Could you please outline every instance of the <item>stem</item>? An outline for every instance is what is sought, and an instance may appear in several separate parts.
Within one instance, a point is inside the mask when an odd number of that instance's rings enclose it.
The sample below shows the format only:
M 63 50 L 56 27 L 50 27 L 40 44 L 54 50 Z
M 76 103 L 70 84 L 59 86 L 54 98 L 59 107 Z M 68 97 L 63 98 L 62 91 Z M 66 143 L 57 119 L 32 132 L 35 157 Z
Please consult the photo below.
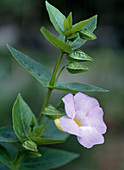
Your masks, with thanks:
M 52 91 L 52 89 L 48 88 L 47 94 L 43 105 L 41 111 L 38 121 L 39 126 L 40 125 L 42 121 L 44 115 L 42 113 L 44 109 L 47 105 Z
M 64 70 L 65 66 L 64 65 L 58 74 L 56 80 L 54 81 L 54 85 L 55 85 L 59 77 L 63 70 Z
M 54 84 L 55 79 L 59 66 L 63 56 L 63 52 L 61 50 L 61 52 L 60 56 L 59 56 L 54 68 L 51 78 L 49 84 L 51 86 L 55 85 Z M 47 105 L 49 101 L 51 93 L 53 89 L 49 88 L 48 89 L 47 94 L 43 105 L 41 111 L 38 121 L 39 126 L 40 125 L 42 121 L 43 117 L 42 111 L 43 113 L 44 109 Z
M 17 154 L 16 153 L 15 157 L 13 161 L 13 163 L 15 166 L 19 166 L 20 163 L 24 157 L 26 153 L 25 150 L 20 150 L 20 149 L 19 147 Z
M 53 72 L 49 85 L 52 86 L 53 86 L 54 81 L 59 67 L 61 60 L 62 60 L 63 52 L 61 52 L 60 56 L 59 56 L 54 68 Z
M 19 156 L 19 157 L 16 161 L 16 165 L 19 165 L 22 160 L 24 157 L 26 153 L 25 151 L 22 151 Z

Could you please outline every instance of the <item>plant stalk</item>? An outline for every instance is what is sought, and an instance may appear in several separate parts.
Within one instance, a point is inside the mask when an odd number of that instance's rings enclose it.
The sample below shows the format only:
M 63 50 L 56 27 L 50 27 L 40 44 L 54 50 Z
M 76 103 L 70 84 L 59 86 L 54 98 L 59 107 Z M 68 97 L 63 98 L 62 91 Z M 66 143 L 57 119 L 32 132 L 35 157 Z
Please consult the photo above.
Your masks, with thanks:
M 13 161 L 13 165 L 17 166 L 17 168 L 20 164 L 20 163 L 24 157 L 26 153 L 25 150 L 20 150 L 20 147 L 18 151 L 19 152 L 17 152 Z
M 61 61 L 63 56 L 63 52 L 61 50 L 61 52 L 60 56 L 59 56 L 54 68 L 53 71 L 49 84 L 51 86 L 55 85 L 54 84 L 56 75 Z M 47 105 L 49 101 L 51 94 L 51 93 L 53 89 L 49 88 L 48 89 L 44 103 L 42 107 L 40 115 L 38 120 L 38 124 L 40 125 L 42 121 L 43 117 L 42 111 L 43 113 L 44 109 Z
M 58 74 L 54 82 L 54 86 L 55 85 L 60 75 L 65 68 L 65 67 L 64 65 Z
M 49 83 L 50 86 L 53 86 L 57 72 L 61 61 L 63 56 L 63 52 L 61 52 L 60 56 L 59 56 L 54 68 L 53 73 L 51 77 L 51 79 Z

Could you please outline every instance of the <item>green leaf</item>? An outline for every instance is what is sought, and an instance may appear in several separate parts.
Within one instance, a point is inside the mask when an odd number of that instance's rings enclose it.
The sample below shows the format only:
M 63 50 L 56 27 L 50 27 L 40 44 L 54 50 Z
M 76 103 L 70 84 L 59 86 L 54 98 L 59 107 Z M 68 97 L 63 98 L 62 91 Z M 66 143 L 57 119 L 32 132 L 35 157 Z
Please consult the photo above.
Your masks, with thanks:
M 69 28 L 73 27 L 72 26 L 72 12 L 70 12 L 67 18 L 65 17 L 64 21 L 63 26 L 66 32 Z
M 65 30 L 67 30 L 71 27 L 69 27 L 69 23 L 66 17 L 64 20 L 63 26 Z
M 80 28 L 80 31 L 84 29 L 87 29 L 91 31 L 92 32 L 96 29 L 97 19 L 97 15 L 94 16 L 90 19 L 88 23 L 83 26 L 81 30 Z M 69 44 L 72 48 L 72 50 L 74 50 L 79 48 L 87 41 L 85 40 L 84 40 L 79 37 L 74 41 L 69 43 Z
M 29 134 L 28 134 L 30 127 L 30 123 L 32 119 L 32 116 L 35 122 L 35 125 L 38 125 L 35 115 L 34 115 L 28 105 L 27 105 L 23 99 L 20 94 L 19 94 L 14 104 L 12 111 L 13 127 L 14 130 L 17 136 L 22 143 L 23 141 L 23 140 L 29 137 Z
M 42 135 L 43 138 L 47 138 L 56 140 L 60 139 L 58 140 L 65 140 L 69 135 L 70 134 L 61 131 L 56 127 L 54 121 L 52 120 L 51 119 L 48 123 L 46 128 L 45 129 L 43 134 Z M 44 120 L 45 122 L 45 119 Z
M 29 140 L 24 141 L 23 146 L 24 148 L 31 151 L 38 152 L 37 146 L 33 141 L 29 139 Z
M 0 142 L 5 142 L 12 143 L 19 142 L 19 141 L 12 127 L 4 127 L 0 128 Z
M 65 36 L 69 36 L 69 35 L 77 32 L 89 22 L 91 21 L 93 17 L 90 18 L 82 21 L 81 21 L 78 23 L 74 25 L 73 26 L 73 27 L 64 33 Z
M 38 153 L 40 152 L 28 151 L 28 156 L 31 158 L 35 158 L 43 156 L 41 155 L 43 154 Z
M 42 134 L 44 130 L 44 125 L 40 125 L 42 126 L 37 126 L 36 129 L 35 127 L 31 133 L 31 137 L 40 137 Z
M 56 47 L 62 51 L 68 53 L 72 53 L 72 49 L 71 46 L 59 39 L 49 32 L 46 28 L 42 27 L 41 30 L 42 33 L 48 41 L 49 41 Z
M 45 67 L 39 63 L 35 61 L 26 55 L 20 52 L 13 48 L 9 45 L 7 45 L 7 47 L 13 56 L 19 63 L 22 66 L 34 77 L 45 87 L 46 87 L 49 82 L 50 78 L 51 78 L 51 74 L 49 70 Z
M 67 37 L 68 40 L 73 41 L 78 38 L 78 34 L 72 34 Z
M 59 118 L 63 116 L 60 111 L 59 111 L 54 107 L 52 105 L 48 105 L 47 108 L 46 106 L 43 112 L 43 114 L 47 116 L 49 119 L 54 119 L 52 120 Z
M 59 39 L 63 41 L 65 41 L 65 36 L 60 35 L 58 38 Z
M 0 161 L 5 164 L 7 167 L 4 166 L 1 167 L 1 164 L 0 166 L 0 170 L 9 170 L 10 169 L 15 170 L 19 170 L 17 167 L 16 168 L 14 164 L 13 166 L 13 159 L 15 156 L 18 150 L 17 146 L 20 146 L 15 144 L 9 143 L 1 143 L 0 148 Z M 8 167 L 9 167 L 10 168 L 6 168 Z
M 69 28 L 72 27 L 72 12 L 70 12 L 67 18 L 69 24 Z
M 19 170 L 35 170 L 33 169 L 42 170 L 46 170 L 59 167 L 75 159 L 79 156 L 78 154 L 65 151 L 55 149 L 45 148 L 42 147 L 40 150 L 40 153 L 42 153 L 42 157 L 41 158 L 37 158 L 33 159 L 26 157 L 28 158 L 25 158 L 23 162 L 22 162 L 20 167 Z
M 83 29 L 83 30 L 79 32 L 80 36 L 81 39 L 90 40 L 95 40 L 96 38 L 95 34 L 93 34 L 90 30 L 86 29 Z
M 2 163 L 11 164 L 9 163 L 13 160 L 12 159 L 7 150 L 1 145 L 0 146 L 0 161 L 4 162 Z
M 46 7 L 51 21 L 56 30 L 61 34 L 63 34 L 65 31 L 63 25 L 65 18 L 65 16 L 56 8 L 46 1 Z
M 0 143 L 0 145 L 1 145 L 8 151 L 9 155 L 13 158 L 16 154 L 18 150 L 18 146 L 20 145 L 13 143 L 15 144 L 11 143 L 7 143 L 4 142 Z
M 63 101 L 61 100 L 62 101 L 58 102 L 57 106 L 56 106 L 59 111 L 65 116 L 67 115 L 65 112 L 65 106 Z
M 10 170 L 6 165 L 1 162 L 0 163 L 0 169 L 3 170 Z
M 62 143 L 66 141 L 64 140 L 57 140 L 45 138 L 35 137 L 31 137 L 30 139 L 38 145 L 42 145 L 53 144 Z
M 32 129 L 35 127 L 35 122 L 32 116 L 32 119 L 30 123 L 31 130 Z
M 78 61 L 89 62 L 94 61 L 94 59 L 90 57 L 85 53 L 82 51 L 78 49 L 76 50 L 74 50 L 73 53 L 67 55 L 67 58 L 70 60 L 74 60 Z
M 72 82 L 70 83 L 56 83 L 54 87 L 50 86 L 50 88 L 64 91 L 71 92 L 71 93 L 82 92 L 86 93 L 89 92 L 108 92 L 110 91 L 102 88 L 87 84 L 84 84 L 76 82 Z
M 88 71 L 88 68 L 85 66 L 75 61 L 73 61 L 69 63 L 66 67 L 69 72 L 73 74 L 79 73 L 83 72 Z
M 15 166 L 12 165 L 12 159 L 6 148 L 1 145 L 0 146 L 0 161 L 6 165 L 11 169 L 17 170 Z M 1 168 L 1 170 L 2 170 L 2 169 Z

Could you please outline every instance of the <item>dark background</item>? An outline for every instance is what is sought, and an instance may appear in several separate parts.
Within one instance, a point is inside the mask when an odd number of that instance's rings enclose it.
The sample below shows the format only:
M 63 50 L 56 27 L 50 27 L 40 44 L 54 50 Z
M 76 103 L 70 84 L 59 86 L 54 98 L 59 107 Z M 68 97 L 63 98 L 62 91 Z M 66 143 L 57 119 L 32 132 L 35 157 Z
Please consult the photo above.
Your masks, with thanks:
M 110 90 L 110 93 L 91 93 L 90 96 L 96 97 L 99 101 L 105 113 L 104 119 L 108 127 L 107 133 L 105 135 L 105 144 L 96 146 L 91 149 L 86 149 L 79 145 L 75 137 L 71 136 L 65 144 L 57 145 L 53 147 L 62 148 L 66 150 L 80 153 L 80 158 L 57 170 L 69 170 L 73 169 L 82 170 L 124 170 L 124 105 L 123 107 L 124 100 L 124 75 L 123 77 L 124 69 L 124 51 L 123 47 L 124 43 L 124 26 L 123 22 L 124 18 L 124 14 L 123 10 L 124 4 L 124 0 L 86 0 L 88 1 L 80 0 L 73 1 L 69 0 L 49 0 L 49 2 L 65 14 L 67 16 L 71 10 L 73 14 L 73 24 L 81 20 L 86 19 L 98 13 L 98 27 L 95 32 L 97 39 L 93 41 L 88 41 L 81 49 L 96 60 L 94 61 L 96 62 L 84 64 L 89 67 L 89 71 L 85 73 L 77 75 L 71 75 L 65 70 L 61 76 L 60 81 L 65 82 L 74 81 L 78 81 L 86 83 L 90 83 Z M 30 106 L 33 112 L 37 115 L 39 114 L 46 92 L 42 86 L 22 68 L 19 65 L 12 57 L 8 51 L 5 44 L 8 43 L 43 64 L 51 70 L 52 70 L 55 62 L 59 53 L 59 51 L 43 38 L 40 32 L 40 27 L 44 25 L 56 35 L 58 35 L 51 24 L 43 1 L 39 0 L 0 0 L 0 126 L 10 125 L 12 124 L 11 117 L 11 113 L 12 107 L 18 93 L 20 93 Z M 53 92 L 51 103 L 55 104 L 62 96 L 66 94 L 65 92 Z M 63 63 L 68 62 L 64 58 Z

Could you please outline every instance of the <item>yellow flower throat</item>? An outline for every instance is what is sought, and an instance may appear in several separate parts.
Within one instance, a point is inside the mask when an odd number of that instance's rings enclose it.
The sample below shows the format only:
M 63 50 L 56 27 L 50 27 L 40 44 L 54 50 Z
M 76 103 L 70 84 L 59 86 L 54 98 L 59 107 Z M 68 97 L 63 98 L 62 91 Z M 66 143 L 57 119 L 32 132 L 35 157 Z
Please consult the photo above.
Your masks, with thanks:
M 81 123 L 78 121 L 74 119 L 74 120 L 79 127 L 81 127 Z
M 65 132 L 61 127 L 60 123 L 60 119 L 55 119 L 54 121 L 57 128 L 60 130 Z M 81 127 L 81 123 L 78 121 L 74 119 L 75 123 L 80 127 Z

